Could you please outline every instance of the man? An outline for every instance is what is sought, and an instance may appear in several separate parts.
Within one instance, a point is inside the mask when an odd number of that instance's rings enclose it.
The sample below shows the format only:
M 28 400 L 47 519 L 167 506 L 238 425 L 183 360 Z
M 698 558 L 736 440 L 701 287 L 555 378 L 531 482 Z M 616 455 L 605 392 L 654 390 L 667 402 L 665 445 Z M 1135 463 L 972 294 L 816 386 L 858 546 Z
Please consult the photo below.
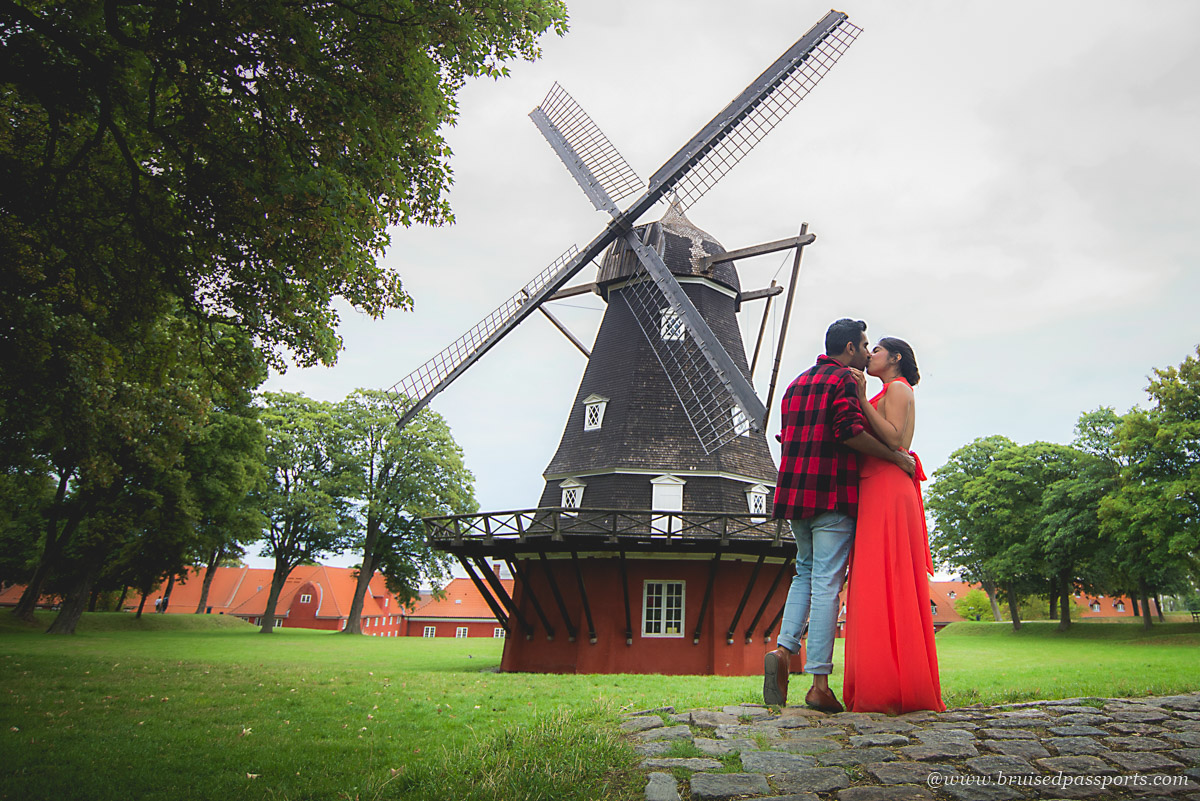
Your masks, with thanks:
M 803 669 L 814 677 L 805 701 L 809 707 L 832 713 L 844 710 L 828 685 L 838 613 L 838 595 L 845 579 L 847 564 L 854 538 L 858 496 L 858 452 L 894 462 L 911 475 L 915 470 L 913 458 L 907 452 L 893 451 L 870 434 L 857 396 L 856 373 L 861 377 L 869 357 L 866 323 L 845 318 L 835 321 L 826 332 L 825 355 L 792 382 L 782 399 L 781 461 L 774 502 L 774 517 L 790 520 L 797 547 L 796 574 L 789 589 L 777 647 L 764 657 L 764 702 L 779 705 L 786 704 L 791 655 L 798 653 L 804 626 L 808 621 L 807 661 Z

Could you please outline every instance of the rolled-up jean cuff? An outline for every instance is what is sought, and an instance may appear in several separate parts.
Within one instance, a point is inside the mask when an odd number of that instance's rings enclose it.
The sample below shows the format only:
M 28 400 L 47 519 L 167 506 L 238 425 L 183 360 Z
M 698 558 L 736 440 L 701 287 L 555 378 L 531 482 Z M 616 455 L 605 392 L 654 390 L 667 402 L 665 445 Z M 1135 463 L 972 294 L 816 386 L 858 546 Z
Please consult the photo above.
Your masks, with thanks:
M 777 637 L 777 644 L 787 649 L 793 654 L 799 654 L 801 647 L 801 641 L 798 639 L 784 635 Z

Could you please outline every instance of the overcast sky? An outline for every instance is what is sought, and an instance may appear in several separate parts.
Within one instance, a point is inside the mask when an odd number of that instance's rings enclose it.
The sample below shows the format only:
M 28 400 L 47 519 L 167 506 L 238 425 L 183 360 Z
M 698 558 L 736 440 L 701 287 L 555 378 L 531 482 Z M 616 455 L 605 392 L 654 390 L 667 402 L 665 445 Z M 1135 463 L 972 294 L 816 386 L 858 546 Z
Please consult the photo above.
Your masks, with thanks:
M 818 241 L 806 250 L 779 383 L 783 385 L 814 361 L 829 322 L 843 315 L 867 320 L 869 337 L 898 336 L 913 344 L 921 372 L 915 445 L 931 473 L 956 449 L 978 437 L 1001 433 L 1019 442 L 1070 442 L 1079 413 L 1107 404 L 1120 412 L 1143 402 L 1151 368 L 1177 365 L 1200 344 L 1200 272 L 1195 241 L 1200 215 L 1200 2 L 892 2 L 860 0 L 842 9 L 864 32 L 819 85 L 740 165 L 687 212 L 729 250 L 794 235 L 805 221 Z M 396 230 L 384 261 L 402 276 L 416 309 L 376 321 L 346 310 L 341 328 L 345 349 L 335 368 L 291 369 L 265 385 L 333 402 L 358 387 L 387 388 L 459 336 L 573 244 L 586 244 L 605 224 L 527 117 L 556 80 L 571 93 L 644 179 L 830 9 L 818 2 L 574 0 L 568 36 L 545 38 L 540 62 L 512 64 L 510 79 L 470 83 L 459 96 L 460 122 L 446 134 L 454 153 L 453 227 Z M 534 315 L 431 404 L 448 420 L 474 474 L 481 509 L 495 511 L 535 506 L 586 362 L 541 315 Z M 555 303 L 552 309 L 590 345 L 605 307 L 595 295 Z M 776 254 L 738 263 L 744 290 L 787 279 L 790 256 Z M 762 301 L 743 306 L 743 337 L 751 344 L 762 314 Z M 770 371 L 760 364 L 755 383 L 764 398 Z M 595 280 L 590 266 L 573 283 Z

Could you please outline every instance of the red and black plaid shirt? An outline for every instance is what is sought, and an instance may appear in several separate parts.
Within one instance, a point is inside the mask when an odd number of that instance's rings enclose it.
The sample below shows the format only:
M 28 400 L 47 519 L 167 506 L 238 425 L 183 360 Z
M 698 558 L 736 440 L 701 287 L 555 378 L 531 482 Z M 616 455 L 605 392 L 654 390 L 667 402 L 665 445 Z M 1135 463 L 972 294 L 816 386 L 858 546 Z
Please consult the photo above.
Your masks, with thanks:
M 856 515 L 858 500 L 858 461 L 856 452 L 841 443 L 866 430 L 866 422 L 857 395 L 856 383 L 849 369 L 830 357 L 821 354 L 814 366 L 800 375 L 791 383 L 782 399 L 781 462 L 774 500 L 774 518 L 804 519 L 833 509 L 851 515 Z

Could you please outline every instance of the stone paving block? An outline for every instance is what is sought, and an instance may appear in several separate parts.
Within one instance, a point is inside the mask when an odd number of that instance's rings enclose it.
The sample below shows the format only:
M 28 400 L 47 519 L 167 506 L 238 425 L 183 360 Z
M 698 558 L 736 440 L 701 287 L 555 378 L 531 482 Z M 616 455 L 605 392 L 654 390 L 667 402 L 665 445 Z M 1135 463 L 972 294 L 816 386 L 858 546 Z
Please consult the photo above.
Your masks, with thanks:
M 1200 719 L 1180 718 L 1177 718 L 1165 721 L 1161 724 L 1166 728 L 1168 728 L 1179 731 L 1200 731 Z
M 837 801 L 932 801 L 933 796 L 926 788 L 907 785 L 896 785 L 887 787 L 861 786 L 842 790 L 837 793 Z
M 1070 725 L 1066 726 L 1058 726 L 1050 727 L 1049 730 L 1052 734 L 1060 736 L 1078 736 L 1089 735 L 1104 736 L 1109 733 L 1103 729 L 1088 725 Z
M 1007 776 L 1021 776 L 1038 774 L 1039 770 L 1027 760 L 1018 756 L 995 755 L 986 755 L 967 760 L 966 764 L 973 771 L 984 776 L 1002 775 Z
M 978 750 L 973 744 L 965 743 L 938 743 L 934 744 L 909 746 L 898 749 L 902 755 L 911 759 L 921 761 L 933 761 L 978 756 Z
M 691 719 L 690 722 L 695 725 L 714 728 L 719 725 L 736 725 L 740 722 L 737 716 L 723 711 L 709 710 L 693 710 L 690 715 Z
M 639 716 L 628 719 L 620 724 L 619 728 L 621 732 L 632 733 L 657 728 L 663 727 L 664 723 L 661 717 L 657 716 Z
M 987 739 L 1021 739 L 1034 740 L 1038 739 L 1036 734 L 1032 730 L 1015 728 L 1011 729 L 1001 728 L 984 728 L 979 731 L 981 736 Z
M 996 784 L 978 784 L 973 783 L 948 785 L 938 788 L 943 792 L 960 801 L 1009 801 L 1023 797 L 1021 793 L 1009 786 Z
M 1147 736 L 1115 736 L 1104 738 L 1100 741 L 1112 749 L 1120 749 L 1142 751 L 1162 750 L 1169 748 L 1173 745 L 1165 740 Z
M 782 736 L 780 731 L 777 727 L 763 726 L 752 724 L 720 724 L 715 727 L 716 736 L 720 739 L 736 739 L 751 738 L 758 734 L 772 739 L 777 739 Z
M 754 750 L 741 752 L 741 759 L 744 771 L 772 774 L 816 767 L 816 760 L 809 756 L 771 751 L 759 751 Z
M 805 738 L 807 739 L 784 740 L 770 744 L 772 749 L 792 753 L 816 755 L 840 750 L 844 747 L 839 743 L 823 738 Z
M 1157 735 L 1168 731 L 1163 726 L 1145 723 L 1114 723 L 1107 726 L 1108 731 L 1124 735 Z
M 951 729 L 939 729 L 937 730 L 918 730 L 912 733 L 924 744 L 930 744 L 950 742 L 965 743 L 976 743 L 975 734 L 970 731 Z
M 819 796 L 813 793 L 804 792 L 777 796 L 772 796 L 765 798 L 756 799 L 755 801 L 819 801 Z
M 1098 776 L 1109 776 L 1116 775 L 1117 771 L 1097 757 L 1086 755 L 1062 756 L 1036 760 L 1037 764 L 1047 771 L 1075 775 Z
M 1190 747 L 1200 747 L 1200 732 L 1167 732 L 1163 734 L 1163 738 L 1168 738 L 1175 741 Z
M 1192 693 L 1186 695 L 1159 697 L 1151 701 L 1154 705 L 1174 710 L 1181 710 L 1191 712 L 1200 712 L 1200 693 Z
M 665 740 L 636 744 L 633 747 L 634 752 L 642 756 L 661 756 L 673 749 L 673 742 Z
M 646 801 L 679 801 L 680 797 L 675 779 L 670 774 L 659 772 L 651 772 L 645 790 Z
M 1026 740 L 985 740 L 980 743 L 985 749 L 1004 755 L 1021 757 L 1028 759 L 1046 757 L 1050 756 L 1050 752 L 1038 742 Z
M 664 770 L 683 769 L 692 771 L 719 770 L 723 765 L 719 760 L 704 758 L 678 758 L 654 757 L 643 760 L 641 764 L 642 769 Z
M 763 795 L 771 791 L 763 774 L 745 773 L 728 773 L 724 774 L 698 773 L 690 778 L 689 785 L 692 799 L 696 801 L 723 801 L 741 796 L 754 795 Z
M 719 756 L 735 752 L 757 750 L 759 746 L 753 740 L 744 739 L 719 740 L 695 737 L 693 741 L 694 746 L 707 755 L 714 756 Z
M 955 712 L 949 712 L 939 715 L 939 720 L 947 722 L 955 722 L 976 721 L 987 717 L 986 713 L 978 712 L 959 711 Z
M 901 761 L 891 762 L 868 763 L 863 766 L 864 771 L 886 785 L 899 784 L 916 784 L 925 785 L 930 775 L 936 773 L 943 777 L 948 776 L 960 776 L 959 772 L 952 766 L 944 764 Z
M 1055 708 L 1055 712 L 1062 714 L 1070 714 L 1074 713 L 1089 714 L 1098 714 L 1101 710 L 1094 706 L 1078 704 L 1060 705 Z
M 1147 771 L 1182 767 L 1181 763 L 1162 754 L 1153 752 L 1119 752 L 1113 751 L 1101 756 L 1128 770 L 1135 771 Z
M 1110 716 L 1093 713 L 1083 713 L 1067 714 L 1061 715 L 1054 719 L 1054 725 L 1100 725 L 1111 721 Z
M 857 721 L 853 724 L 860 734 L 900 733 L 901 734 L 913 731 L 915 727 L 912 723 L 897 719 L 886 719 L 884 720 L 867 720 Z
M 1053 747 L 1059 755 L 1065 756 L 1084 755 L 1092 755 L 1104 753 L 1109 749 L 1090 737 L 1054 737 L 1041 741 L 1046 745 Z
M 1184 749 L 1177 749 L 1168 753 L 1183 761 L 1186 764 L 1200 765 L 1200 748 L 1186 748 Z
M 693 736 L 689 726 L 685 725 L 680 725 L 676 726 L 655 728 L 637 732 L 633 734 L 634 737 L 645 742 L 656 740 L 684 740 L 691 741 Z
M 1160 780 L 1166 783 L 1159 785 L 1148 784 L 1128 786 L 1128 791 L 1134 796 L 1148 801 L 1148 797 L 1160 797 L 1166 799 L 1171 799 L 1183 797 L 1200 789 L 1200 784 L 1188 777 L 1182 777 L 1171 775 Z M 1143 776 L 1142 779 L 1150 779 L 1152 776 Z M 1186 783 L 1179 783 L 1181 780 Z
M 676 711 L 674 706 L 661 706 L 642 710 L 625 713 L 625 717 L 629 718 L 636 717 L 654 715 L 667 715 L 672 714 Z
M 810 719 L 799 715 L 792 715 L 790 716 L 780 716 L 760 721 L 762 725 L 769 725 L 784 730 L 789 730 L 810 727 L 814 725 Z
M 764 718 L 772 714 L 770 710 L 763 706 L 759 705 L 733 705 L 722 707 L 721 711 L 737 718 L 744 717 L 748 717 L 752 719 Z
M 944 719 L 937 721 L 925 724 L 924 728 L 929 729 L 973 730 L 980 728 L 980 723 L 962 720 L 953 721 Z M 948 718 L 951 716 L 947 715 L 943 718 Z
M 818 767 L 779 774 L 775 776 L 775 783 L 782 792 L 805 792 L 822 793 L 849 787 L 850 783 L 848 776 L 842 768 L 836 767 Z
M 906 745 L 910 743 L 910 739 L 903 735 L 898 734 L 880 733 L 882 734 L 860 735 L 853 735 L 849 737 L 850 745 L 857 747 L 868 747 L 885 746 Z
M 1017 729 L 1028 728 L 1031 726 L 1042 726 L 1054 724 L 1055 719 L 1048 717 L 1042 718 L 1014 717 L 1012 718 L 995 718 L 981 722 L 984 728 L 1003 729 Z
M 1153 723 L 1170 719 L 1170 715 L 1165 713 L 1160 710 L 1117 710 L 1110 713 L 1113 720 L 1126 723 Z
M 880 747 L 858 747 L 837 751 L 816 756 L 816 760 L 820 765 L 855 766 L 870 762 L 880 762 L 896 760 L 897 756 L 887 749 Z
M 1085 799 L 1097 797 L 1111 797 L 1111 790 L 1098 783 L 1090 784 L 1070 783 L 1069 779 L 1078 777 L 1064 777 L 1069 780 L 1042 789 L 1038 797 L 1046 799 Z

